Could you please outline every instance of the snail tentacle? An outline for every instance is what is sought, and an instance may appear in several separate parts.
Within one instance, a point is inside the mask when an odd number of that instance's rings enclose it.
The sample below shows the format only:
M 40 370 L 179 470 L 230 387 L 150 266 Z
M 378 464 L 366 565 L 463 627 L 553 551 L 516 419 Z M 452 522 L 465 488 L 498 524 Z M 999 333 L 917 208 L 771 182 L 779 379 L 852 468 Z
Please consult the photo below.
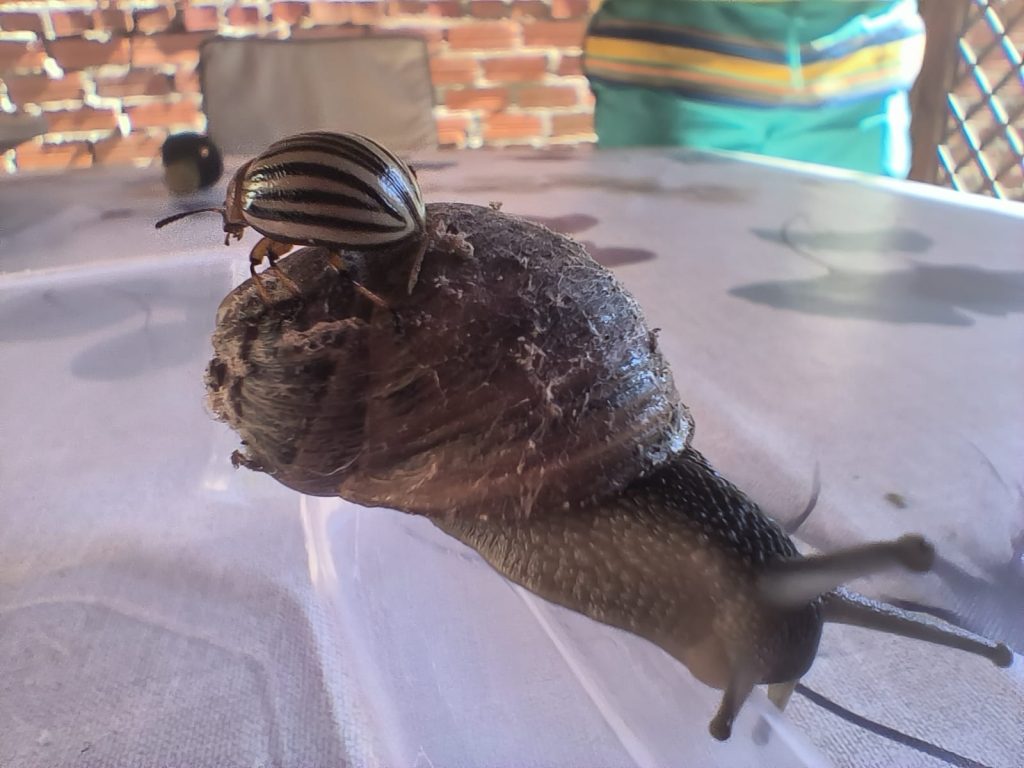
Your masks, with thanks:
M 875 542 L 839 550 L 831 553 L 781 560 L 770 565 L 759 579 L 759 589 L 766 600 L 781 606 L 796 606 L 804 604 L 850 581 L 897 567 L 919 572 L 930 571 L 935 555 L 933 546 L 921 536 L 908 535 L 892 541 Z
M 824 605 L 824 617 L 827 622 L 850 625 L 926 642 L 967 652 L 990 660 L 998 667 L 1009 667 L 1013 661 L 1013 653 L 1007 645 L 989 640 L 932 617 L 903 610 L 887 603 L 876 601 L 846 588 L 839 588 L 825 597 Z

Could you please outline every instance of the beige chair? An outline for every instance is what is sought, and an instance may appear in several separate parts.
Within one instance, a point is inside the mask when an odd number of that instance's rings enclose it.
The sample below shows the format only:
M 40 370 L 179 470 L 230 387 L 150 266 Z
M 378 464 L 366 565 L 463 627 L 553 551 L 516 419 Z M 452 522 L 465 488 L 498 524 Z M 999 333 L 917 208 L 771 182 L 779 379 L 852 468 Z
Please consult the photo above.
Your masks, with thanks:
M 47 124 L 44 116 L 35 116 L 22 113 L 9 114 L 0 112 L 0 154 L 46 132 Z
M 437 146 L 437 136 L 432 111 L 434 105 L 426 44 L 422 39 L 408 36 L 375 36 L 355 38 L 321 38 L 284 40 L 212 38 L 200 48 L 200 82 L 210 138 L 227 154 L 249 155 L 259 151 L 278 138 L 305 130 L 351 131 L 368 135 L 397 150 L 417 150 Z

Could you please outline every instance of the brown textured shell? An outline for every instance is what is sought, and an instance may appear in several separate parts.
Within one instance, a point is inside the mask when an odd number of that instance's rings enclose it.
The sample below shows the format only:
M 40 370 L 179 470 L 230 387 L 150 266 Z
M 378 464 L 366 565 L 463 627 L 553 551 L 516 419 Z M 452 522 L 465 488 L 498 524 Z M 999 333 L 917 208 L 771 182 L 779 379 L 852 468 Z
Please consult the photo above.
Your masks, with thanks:
M 266 273 L 274 302 L 265 306 L 249 280 L 226 297 L 220 308 L 207 380 L 210 409 L 240 434 L 246 447 L 238 461 L 273 474 L 281 483 L 307 494 L 344 497 L 357 503 L 437 516 L 525 515 L 589 501 L 616 492 L 687 448 L 693 421 L 680 401 L 669 369 L 638 306 L 608 271 L 591 259 L 580 244 L 540 226 L 489 208 L 460 204 L 428 205 L 430 241 L 414 292 L 402 294 L 402 262 L 378 255 L 345 257 L 353 277 L 387 298 L 391 311 L 371 302 L 333 268 L 324 249 L 307 248 L 281 260 L 281 267 L 303 292 L 300 301 Z

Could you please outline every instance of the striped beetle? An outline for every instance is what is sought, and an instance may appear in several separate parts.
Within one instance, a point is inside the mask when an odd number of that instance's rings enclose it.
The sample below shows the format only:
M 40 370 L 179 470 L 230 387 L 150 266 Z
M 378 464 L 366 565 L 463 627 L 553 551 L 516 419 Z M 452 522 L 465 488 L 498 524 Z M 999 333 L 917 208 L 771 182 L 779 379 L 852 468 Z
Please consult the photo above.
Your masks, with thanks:
M 427 243 L 424 203 L 414 171 L 396 155 L 376 141 L 354 133 L 316 132 L 300 133 L 277 141 L 238 169 L 228 186 L 224 207 L 201 208 L 168 217 L 156 223 L 157 228 L 200 212 L 221 212 L 226 245 L 241 238 L 247 226 L 264 235 L 250 253 L 250 272 L 263 298 L 267 298 L 255 268 L 265 260 L 294 292 L 298 289 L 277 267 L 276 260 L 297 245 L 323 246 L 331 251 L 334 268 L 345 270 L 338 251 L 417 248 L 407 288 L 412 292 Z M 380 299 L 357 284 L 362 292 L 379 303 Z

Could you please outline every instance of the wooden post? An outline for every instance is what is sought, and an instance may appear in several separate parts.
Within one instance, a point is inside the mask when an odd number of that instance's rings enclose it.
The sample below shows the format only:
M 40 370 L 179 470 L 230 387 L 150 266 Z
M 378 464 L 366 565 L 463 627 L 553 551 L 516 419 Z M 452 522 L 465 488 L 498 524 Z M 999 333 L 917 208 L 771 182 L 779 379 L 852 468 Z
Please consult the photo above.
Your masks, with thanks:
M 911 126 L 912 158 L 909 176 L 912 180 L 935 183 L 938 175 L 938 161 L 937 148 L 942 138 L 949 116 L 947 99 L 959 59 L 958 43 L 971 0 L 919 0 L 919 11 L 925 23 L 927 39 L 922 68 L 910 95 L 912 119 Z

